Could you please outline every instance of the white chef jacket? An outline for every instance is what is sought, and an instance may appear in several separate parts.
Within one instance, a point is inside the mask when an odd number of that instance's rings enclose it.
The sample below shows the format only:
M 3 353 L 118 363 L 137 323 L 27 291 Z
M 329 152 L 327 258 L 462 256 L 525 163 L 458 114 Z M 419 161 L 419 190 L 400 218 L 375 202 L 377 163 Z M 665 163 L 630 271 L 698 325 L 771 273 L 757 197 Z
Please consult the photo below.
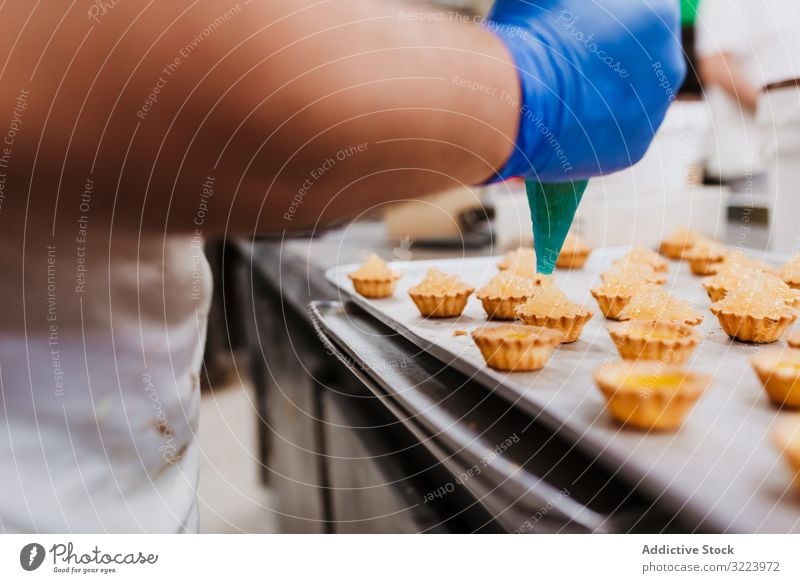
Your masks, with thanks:
M 197 530 L 196 488 L 200 461 L 195 440 L 199 406 L 199 374 L 212 283 L 199 238 L 115 236 L 111 246 L 99 236 L 100 222 L 54 243 L 42 230 L 30 231 L 25 248 L 7 244 L 0 246 L 0 481 L 0 532 L 184 532 Z
M 726 53 L 734 57 L 750 81 L 758 88 L 773 82 L 800 77 L 800 35 L 798 31 L 800 20 L 800 0 L 701 0 L 696 25 L 696 49 L 700 57 Z M 713 134 L 709 142 L 709 158 L 707 166 L 711 173 L 726 178 L 762 171 L 762 162 L 759 155 L 761 136 L 753 115 L 741 110 L 737 102 L 716 87 L 709 87 L 706 93 L 712 114 Z

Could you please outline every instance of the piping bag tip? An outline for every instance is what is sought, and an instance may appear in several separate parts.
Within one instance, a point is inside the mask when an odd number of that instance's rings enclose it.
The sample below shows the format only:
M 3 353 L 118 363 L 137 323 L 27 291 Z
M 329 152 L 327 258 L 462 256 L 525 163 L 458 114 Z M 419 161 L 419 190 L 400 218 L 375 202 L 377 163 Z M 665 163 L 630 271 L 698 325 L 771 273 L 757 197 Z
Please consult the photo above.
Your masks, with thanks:
M 548 275 L 554 271 L 556 263 L 587 185 L 588 180 L 562 183 L 543 183 L 526 180 L 526 188 L 532 223 L 537 273 Z

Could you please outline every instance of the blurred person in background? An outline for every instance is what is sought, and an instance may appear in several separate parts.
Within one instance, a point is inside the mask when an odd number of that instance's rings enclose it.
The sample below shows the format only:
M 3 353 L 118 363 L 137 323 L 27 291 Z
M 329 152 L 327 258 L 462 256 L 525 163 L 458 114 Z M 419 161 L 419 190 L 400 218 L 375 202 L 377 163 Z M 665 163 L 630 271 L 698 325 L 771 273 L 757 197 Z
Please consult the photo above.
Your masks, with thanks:
M 366 208 L 414 193 L 423 196 L 459 184 L 479 184 L 519 176 L 555 181 L 584 178 L 628 167 L 643 156 L 682 81 L 685 69 L 680 46 L 677 0 L 499 0 L 487 20 L 438 11 L 414 3 L 357 0 L 227 3 L 179 1 L 39 4 L 13 2 L 0 5 L 0 111 L 4 144 L 0 156 L 0 272 L 0 336 L 0 476 L 0 530 L 7 532 L 193 532 L 197 530 L 199 371 L 211 288 L 202 242 L 207 237 L 295 231 L 354 216 Z
M 761 152 L 762 135 L 756 122 L 756 111 L 761 90 L 768 84 L 797 76 L 800 65 L 800 36 L 797 31 L 800 20 L 800 0 L 700 0 L 696 25 L 696 48 L 698 55 L 698 67 L 712 115 L 713 135 L 709 142 L 708 175 L 723 182 L 763 172 L 764 168 Z
M 770 232 L 769 245 L 774 252 L 791 253 L 800 252 L 800 198 L 795 190 L 800 177 L 800 97 L 796 81 L 800 76 L 800 0 L 702 0 L 698 14 L 697 45 L 700 72 L 712 114 L 713 135 L 709 143 L 710 155 L 707 166 L 708 174 L 725 182 L 743 178 L 745 194 L 753 194 L 754 175 L 766 173 L 765 204 L 769 211 Z
M 758 153 L 759 138 L 755 119 L 758 91 L 761 74 L 759 62 L 741 5 L 751 1 L 741 2 L 737 0 L 703 0 L 699 9 L 696 42 L 699 74 L 705 87 L 706 97 L 711 112 L 713 132 L 708 142 L 707 175 L 712 181 L 726 182 L 759 172 L 762 167 Z

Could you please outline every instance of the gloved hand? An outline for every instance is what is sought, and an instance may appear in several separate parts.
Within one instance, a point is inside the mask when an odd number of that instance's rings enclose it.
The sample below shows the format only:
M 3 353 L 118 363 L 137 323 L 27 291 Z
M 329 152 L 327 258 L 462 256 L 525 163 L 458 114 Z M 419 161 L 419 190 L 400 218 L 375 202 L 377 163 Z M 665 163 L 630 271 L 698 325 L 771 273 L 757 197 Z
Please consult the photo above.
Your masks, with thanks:
M 643 156 L 686 75 L 680 40 L 678 0 L 497 0 L 485 26 L 504 41 L 516 63 L 521 84 L 520 123 L 516 148 L 496 179 L 520 176 L 545 182 L 562 182 L 612 172 L 634 164 Z

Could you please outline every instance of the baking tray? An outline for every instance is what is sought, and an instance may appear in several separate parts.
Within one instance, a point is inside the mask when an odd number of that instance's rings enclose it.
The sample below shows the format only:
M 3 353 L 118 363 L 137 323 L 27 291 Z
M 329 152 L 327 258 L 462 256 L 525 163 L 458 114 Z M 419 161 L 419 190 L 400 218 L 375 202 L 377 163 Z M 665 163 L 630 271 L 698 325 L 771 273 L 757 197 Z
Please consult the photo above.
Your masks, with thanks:
M 715 380 L 679 431 L 672 433 L 644 433 L 621 427 L 606 414 L 603 398 L 594 385 L 593 372 L 601 365 L 618 359 L 618 354 L 606 331 L 606 323 L 588 290 L 599 281 L 599 274 L 629 249 L 617 247 L 595 250 L 583 270 L 556 271 L 556 283 L 575 301 L 583 302 L 596 313 L 577 343 L 561 346 L 544 369 L 533 373 L 505 373 L 489 369 L 469 336 L 453 336 L 455 330 L 471 331 L 487 322 L 480 302 L 472 296 L 461 318 L 440 320 L 422 318 L 407 294 L 407 289 L 421 280 L 428 268 L 436 266 L 479 288 L 497 273 L 497 257 L 391 263 L 393 269 L 404 272 L 393 298 L 369 300 L 356 294 L 346 274 L 356 269 L 357 265 L 344 265 L 327 270 L 326 278 L 339 288 L 341 300 L 355 302 L 394 331 L 514 404 L 535 419 L 575 442 L 577 447 L 652 495 L 655 501 L 681 512 L 690 512 L 709 528 L 721 532 L 800 532 L 800 501 L 790 488 L 791 474 L 769 439 L 770 429 L 785 413 L 770 405 L 748 361 L 761 348 L 729 340 L 708 309 L 710 302 L 698 278 L 692 275 L 685 263 L 671 262 L 667 291 L 690 302 L 706 316 L 699 329 L 704 339 L 687 365 L 694 370 L 711 374 Z M 766 254 L 759 257 L 777 265 L 783 258 Z
M 553 482 L 554 466 L 575 463 L 574 458 L 562 454 L 556 463 L 552 459 L 546 469 L 548 481 L 527 471 L 538 452 L 536 443 L 522 442 L 500 456 L 493 453 L 494 444 L 502 443 L 512 433 L 526 435 L 522 428 L 531 429 L 527 416 L 510 414 L 505 404 L 486 414 L 493 424 L 485 427 L 477 424 L 477 412 L 489 409 L 485 394 L 470 392 L 459 373 L 442 367 L 434 357 L 421 354 L 415 345 L 382 336 L 385 325 L 353 305 L 337 302 L 315 301 L 308 305 L 315 329 L 327 352 L 340 360 L 365 387 L 455 476 L 460 476 L 471 467 L 481 467 L 481 472 L 462 483 L 491 514 L 493 520 L 511 532 L 518 528 L 553 500 L 560 500 L 535 526 L 538 533 L 622 532 L 640 526 L 641 518 L 633 512 L 615 512 L 613 516 L 586 507 L 575 497 L 565 498 Z M 402 363 L 402 366 L 385 366 L 385 363 Z M 492 463 L 484 466 L 482 461 L 492 458 Z M 460 389 L 448 394 L 455 385 Z

